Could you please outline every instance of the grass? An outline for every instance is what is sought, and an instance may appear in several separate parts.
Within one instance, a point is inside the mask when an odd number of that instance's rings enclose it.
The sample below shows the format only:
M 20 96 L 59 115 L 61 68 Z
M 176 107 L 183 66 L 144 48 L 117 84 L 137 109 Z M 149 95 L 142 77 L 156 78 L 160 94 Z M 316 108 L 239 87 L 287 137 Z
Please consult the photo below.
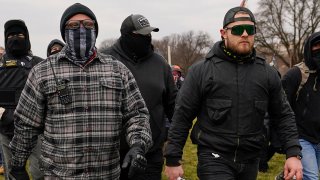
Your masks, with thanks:
M 197 152 L 196 145 L 192 144 L 190 138 L 191 137 L 189 137 L 184 148 L 183 159 L 182 163 L 183 161 L 184 177 L 188 180 L 200 180 L 197 176 L 196 170 L 197 166 Z M 269 166 L 269 169 L 267 173 L 259 173 L 257 179 L 258 180 L 273 180 L 278 173 L 283 169 L 285 157 L 284 155 L 276 154 L 275 154 L 272 159 L 268 162 Z M 162 180 L 167 180 L 166 176 L 163 173 Z

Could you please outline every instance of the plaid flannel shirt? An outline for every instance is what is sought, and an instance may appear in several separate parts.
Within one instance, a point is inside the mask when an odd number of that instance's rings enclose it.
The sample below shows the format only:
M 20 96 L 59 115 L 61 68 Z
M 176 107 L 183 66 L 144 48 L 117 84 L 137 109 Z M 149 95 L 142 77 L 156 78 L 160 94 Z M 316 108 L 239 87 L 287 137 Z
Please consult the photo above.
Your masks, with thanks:
M 41 162 L 40 166 L 46 177 L 58 177 L 64 179 L 118 179 L 120 174 L 119 153 L 120 136 L 122 129 L 126 130 L 128 145 L 139 144 L 146 152 L 152 145 L 151 132 L 149 122 L 149 114 L 134 78 L 130 71 L 121 63 L 111 56 L 103 55 L 98 53 L 96 58 L 83 67 L 75 64 L 65 56 L 64 50 L 35 66 L 31 71 L 15 112 L 15 133 L 10 145 L 13 155 L 13 166 L 23 166 L 36 142 L 37 135 L 43 133 L 43 138 L 41 150 Z M 63 82 L 68 88 L 72 103 L 64 105 L 60 103 L 57 91 L 57 83 Z M 57 80 L 56 82 L 50 63 L 51 62 Z

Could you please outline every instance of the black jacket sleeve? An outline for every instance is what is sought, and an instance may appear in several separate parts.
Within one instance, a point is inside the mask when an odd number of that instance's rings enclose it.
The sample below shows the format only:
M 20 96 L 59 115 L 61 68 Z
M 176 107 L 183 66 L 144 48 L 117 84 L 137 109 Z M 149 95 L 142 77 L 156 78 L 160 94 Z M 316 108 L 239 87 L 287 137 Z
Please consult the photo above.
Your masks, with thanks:
M 270 95 L 269 112 L 271 118 L 274 122 L 273 123 L 279 136 L 280 141 L 283 147 L 286 152 L 287 157 L 295 156 L 300 154 L 301 147 L 298 140 L 298 133 L 294 114 L 292 110 L 286 97 L 285 91 L 284 91 L 282 86 L 281 81 L 275 70 L 269 70 L 269 81 L 270 87 L 269 91 Z
M 175 110 L 173 117 L 171 126 L 169 130 L 168 142 L 165 150 L 164 154 L 166 158 L 166 164 L 169 166 L 175 166 L 179 165 L 179 160 L 181 160 L 183 152 L 183 148 L 189 133 L 190 128 L 192 127 L 192 123 L 197 114 L 199 110 L 201 97 L 200 86 L 200 82 L 199 71 L 198 67 L 191 67 L 186 78 L 182 87 L 179 92 L 176 103 Z
M 165 84 L 166 92 L 165 96 L 163 96 L 164 98 L 163 103 L 164 101 L 164 110 L 167 118 L 168 118 L 170 122 L 171 120 L 174 112 L 175 102 L 178 90 L 177 89 L 174 83 L 173 77 L 171 71 L 171 69 L 169 65 L 167 65 L 166 70 L 166 86 Z

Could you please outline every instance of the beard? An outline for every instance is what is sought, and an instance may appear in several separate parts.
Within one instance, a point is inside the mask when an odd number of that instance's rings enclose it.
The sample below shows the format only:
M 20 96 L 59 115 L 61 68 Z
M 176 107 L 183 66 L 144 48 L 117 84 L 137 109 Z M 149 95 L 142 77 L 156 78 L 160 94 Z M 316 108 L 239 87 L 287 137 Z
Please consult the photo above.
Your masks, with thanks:
M 251 41 L 246 40 L 242 40 L 238 42 L 232 41 L 227 41 L 227 48 L 237 55 L 240 56 L 247 56 L 251 54 L 253 49 L 253 43 L 249 42 Z

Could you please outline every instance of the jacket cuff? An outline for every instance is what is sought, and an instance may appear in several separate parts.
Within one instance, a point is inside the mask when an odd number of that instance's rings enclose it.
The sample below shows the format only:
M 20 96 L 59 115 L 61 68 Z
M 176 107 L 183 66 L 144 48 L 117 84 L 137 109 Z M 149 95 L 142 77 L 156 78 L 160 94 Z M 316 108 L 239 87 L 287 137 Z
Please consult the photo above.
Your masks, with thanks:
M 291 158 L 289 157 L 294 157 L 301 156 L 301 148 L 298 146 L 294 146 L 289 148 L 286 150 L 286 159 Z
M 167 156 L 166 161 L 166 166 L 172 167 L 176 166 L 180 166 L 181 165 L 180 160 L 181 158 L 172 157 L 168 158 Z
M 135 147 L 139 148 L 144 152 L 142 153 L 146 154 L 145 146 L 141 144 L 137 143 L 135 144 L 134 144 L 129 148 L 135 148 Z

